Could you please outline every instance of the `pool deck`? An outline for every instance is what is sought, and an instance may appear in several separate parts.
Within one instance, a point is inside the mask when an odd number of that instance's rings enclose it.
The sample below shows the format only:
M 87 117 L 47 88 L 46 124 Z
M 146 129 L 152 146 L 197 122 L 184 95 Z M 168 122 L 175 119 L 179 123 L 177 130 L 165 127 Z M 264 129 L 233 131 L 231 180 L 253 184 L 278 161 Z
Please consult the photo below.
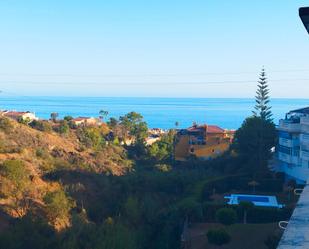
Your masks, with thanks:
M 281 239 L 279 245 L 276 249 L 309 249 L 309 187 L 307 182 L 307 186 L 304 189 L 301 195 L 297 205 L 289 222 Z

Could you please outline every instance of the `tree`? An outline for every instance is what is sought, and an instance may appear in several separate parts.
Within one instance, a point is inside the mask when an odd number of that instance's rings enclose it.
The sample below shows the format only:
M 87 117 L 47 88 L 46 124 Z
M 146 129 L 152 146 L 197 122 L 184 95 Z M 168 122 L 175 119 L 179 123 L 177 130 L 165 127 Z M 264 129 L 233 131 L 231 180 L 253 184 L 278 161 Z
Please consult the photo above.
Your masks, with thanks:
M 50 221 L 55 224 L 67 224 L 69 219 L 69 214 L 70 210 L 74 207 L 74 202 L 69 198 L 68 198 L 63 190 L 57 190 L 53 192 L 48 192 L 44 197 L 44 202 L 46 206 L 46 210 L 47 216 Z
M 58 128 L 58 132 L 61 134 L 67 134 L 69 132 L 70 128 L 68 124 L 68 121 L 64 120 L 62 121 L 61 121 L 59 126 Z
M 175 123 L 176 130 L 178 128 L 179 124 L 179 122 L 177 120 Z
M 257 171 L 264 172 L 268 170 L 268 160 L 272 157 L 271 148 L 275 147 L 277 134 L 276 129 L 274 123 L 267 120 L 265 120 L 260 117 L 250 117 L 245 120 L 240 128 L 236 132 L 234 142 L 234 147 L 239 154 L 246 158 L 250 166 L 249 171 L 252 173 Z
M 149 157 L 158 161 L 161 161 L 171 159 L 173 154 L 174 140 L 175 132 L 171 130 L 167 133 L 168 134 L 163 135 L 160 140 L 154 143 L 150 146 L 148 147 L 148 151 Z
M 99 117 L 101 120 L 102 122 L 104 118 L 108 116 L 109 112 L 105 110 L 100 110 L 99 113 L 100 116 Z
M 50 115 L 52 121 L 55 122 L 56 122 L 57 119 L 59 115 L 57 112 L 52 112 Z
M 216 219 L 221 223 L 225 225 L 231 225 L 235 223 L 237 219 L 237 214 L 235 210 L 231 208 L 220 208 L 216 213 Z
M 68 123 L 69 122 L 74 119 L 73 118 L 73 117 L 69 115 L 68 115 L 64 117 L 64 121 L 65 119 Z
M 243 213 L 243 224 L 247 224 L 247 215 L 248 211 L 254 207 L 254 204 L 251 202 L 247 202 L 243 201 L 239 203 L 239 207 L 241 211 L 242 209 Z
M 254 180 L 253 180 L 249 182 L 248 181 L 248 186 L 251 186 L 253 191 L 251 192 L 255 193 L 257 185 L 258 186 L 259 186 L 259 182 L 258 182 Z
M 23 162 L 19 160 L 6 160 L 0 167 L 0 175 L 3 177 L 0 183 L 0 193 L 2 196 L 14 200 L 10 203 L 9 208 L 13 209 L 18 216 L 20 217 L 24 216 L 30 207 L 30 201 L 31 199 L 29 195 L 30 183 L 30 175 Z
M 48 121 L 40 120 L 33 120 L 29 125 L 33 128 L 44 132 L 48 132 L 52 131 L 52 127 L 50 123 Z
M 209 230 L 207 234 L 208 242 L 215 245 L 221 246 L 230 242 L 231 238 L 229 234 L 223 229 L 219 229 L 215 230 Z
M 272 118 L 271 107 L 268 105 L 270 101 L 269 96 L 269 89 L 268 89 L 266 73 L 264 68 L 262 68 L 259 79 L 258 84 L 258 88 L 256 92 L 255 102 L 256 102 L 253 113 L 255 117 L 259 117 L 264 120 L 272 121 Z
M 107 122 L 109 127 L 112 128 L 112 129 L 117 127 L 118 123 L 119 123 L 117 119 L 113 117 L 112 116 L 108 122 Z
M 123 116 L 119 117 L 120 123 L 125 129 L 124 139 L 125 137 L 126 139 L 126 133 L 128 133 L 132 136 L 135 137 L 135 143 L 145 142 L 144 141 L 144 140 L 147 136 L 148 129 L 147 124 L 147 123 L 143 121 L 143 116 L 140 114 L 135 112 L 131 112 Z

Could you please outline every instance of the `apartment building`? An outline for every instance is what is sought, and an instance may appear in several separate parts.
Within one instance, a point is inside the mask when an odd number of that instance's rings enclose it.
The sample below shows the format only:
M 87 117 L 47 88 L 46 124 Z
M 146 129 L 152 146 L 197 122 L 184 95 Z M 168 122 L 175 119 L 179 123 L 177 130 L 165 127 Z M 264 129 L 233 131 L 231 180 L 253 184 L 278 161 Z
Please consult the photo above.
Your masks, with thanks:
M 276 149 L 277 153 L 277 161 L 275 165 L 275 170 L 286 173 L 286 175 L 300 183 L 306 182 L 309 176 L 309 107 L 300 109 L 294 110 L 287 113 L 285 118 L 279 121 L 278 132 L 278 144 Z

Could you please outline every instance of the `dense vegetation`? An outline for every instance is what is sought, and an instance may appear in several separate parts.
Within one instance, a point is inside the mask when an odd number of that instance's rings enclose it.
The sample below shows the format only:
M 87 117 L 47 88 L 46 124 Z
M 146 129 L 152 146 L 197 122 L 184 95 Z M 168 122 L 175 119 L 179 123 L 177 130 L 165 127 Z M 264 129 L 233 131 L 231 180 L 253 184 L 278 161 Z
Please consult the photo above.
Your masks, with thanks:
M 259 98 L 262 104 L 257 107 L 267 110 L 266 114 L 261 113 L 247 119 L 236 133 L 235 142 L 229 151 L 219 158 L 205 162 L 194 159 L 180 165 L 173 160 L 173 147 L 175 131 L 171 130 L 150 146 L 145 145 L 148 128 L 140 114 L 132 112 L 117 119 L 113 118 L 99 126 L 75 126 L 70 115 L 59 121 L 57 113 L 51 113 L 51 121 L 16 122 L 5 118 L 0 118 L 0 203 L 1 207 L 0 220 L 4 225 L 0 227 L 0 248 L 13 249 L 35 248 L 108 249 L 175 249 L 181 247 L 181 236 L 185 231 L 185 226 L 194 222 L 221 223 L 228 228 L 235 223 L 269 223 L 287 219 L 290 215 L 293 206 L 288 205 L 285 209 L 258 208 L 244 202 L 238 207 L 227 207 L 222 196 L 232 190 L 250 193 L 254 190 L 263 193 L 282 193 L 284 180 L 283 176 L 270 173 L 266 167 L 271 155 L 270 149 L 275 145 L 275 127 L 269 117 L 268 109 L 263 105 L 268 103 Z M 219 229 L 207 232 L 209 243 L 220 245 L 227 243 L 232 239 L 225 229 Z M 108 112 L 101 110 L 100 119 L 106 119 Z M 274 245 L 275 237 L 269 237 L 267 244 Z

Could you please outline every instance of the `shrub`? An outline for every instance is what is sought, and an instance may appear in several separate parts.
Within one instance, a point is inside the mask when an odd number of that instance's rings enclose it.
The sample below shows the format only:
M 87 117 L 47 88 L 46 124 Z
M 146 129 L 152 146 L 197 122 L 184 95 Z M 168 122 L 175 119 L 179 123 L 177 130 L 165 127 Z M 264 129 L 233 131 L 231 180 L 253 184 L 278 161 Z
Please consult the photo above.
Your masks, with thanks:
M 172 170 L 172 167 L 170 165 L 164 164 L 157 164 L 156 163 L 155 168 L 162 172 L 168 172 Z
M 52 131 L 52 127 L 50 123 L 48 121 L 34 120 L 29 124 L 32 128 L 33 128 L 41 131 L 48 132 Z
M 101 147 L 103 144 L 104 140 L 100 131 L 101 130 L 95 127 L 81 127 L 83 128 L 79 128 L 77 133 L 78 135 L 78 137 L 81 143 L 88 147 L 92 147 L 97 149 Z
M 13 127 L 12 123 L 11 122 L 8 118 L 0 118 L 0 129 L 6 132 L 10 131 Z
M 202 220 L 203 216 L 203 212 L 202 205 L 193 198 L 189 198 L 191 197 L 184 199 L 178 203 L 178 209 L 180 213 L 180 216 L 187 216 L 189 217 L 191 221 L 197 222 Z
M 70 210 L 74 207 L 74 204 L 72 200 L 67 197 L 63 190 L 58 190 L 56 191 L 47 193 L 44 197 L 44 203 L 46 204 L 46 208 L 47 216 L 48 216 L 50 220 L 60 219 L 64 219 L 68 217 L 69 215 Z
M 223 229 L 219 229 L 217 230 L 209 230 L 207 234 L 208 241 L 211 245 L 212 244 L 220 246 L 229 243 L 231 239 L 230 235 L 226 232 L 227 231 Z
M 212 201 L 208 202 L 204 202 L 203 205 L 203 213 L 205 221 L 210 222 L 216 222 L 216 212 L 220 209 L 225 207 L 225 204 L 215 203 Z
M 235 210 L 231 208 L 220 208 L 216 213 L 216 219 L 221 223 L 225 225 L 231 225 L 235 223 L 237 219 L 237 214 Z
M 61 134 L 67 134 L 69 132 L 70 128 L 67 121 L 66 120 L 62 120 L 64 121 L 61 121 L 58 127 L 56 128 L 56 132 L 57 132 Z
M 36 151 L 36 156 L 40 158 L 47 159 L 49 156 L 49 154 L 47 150 L 43 148 L 37 148 Z

